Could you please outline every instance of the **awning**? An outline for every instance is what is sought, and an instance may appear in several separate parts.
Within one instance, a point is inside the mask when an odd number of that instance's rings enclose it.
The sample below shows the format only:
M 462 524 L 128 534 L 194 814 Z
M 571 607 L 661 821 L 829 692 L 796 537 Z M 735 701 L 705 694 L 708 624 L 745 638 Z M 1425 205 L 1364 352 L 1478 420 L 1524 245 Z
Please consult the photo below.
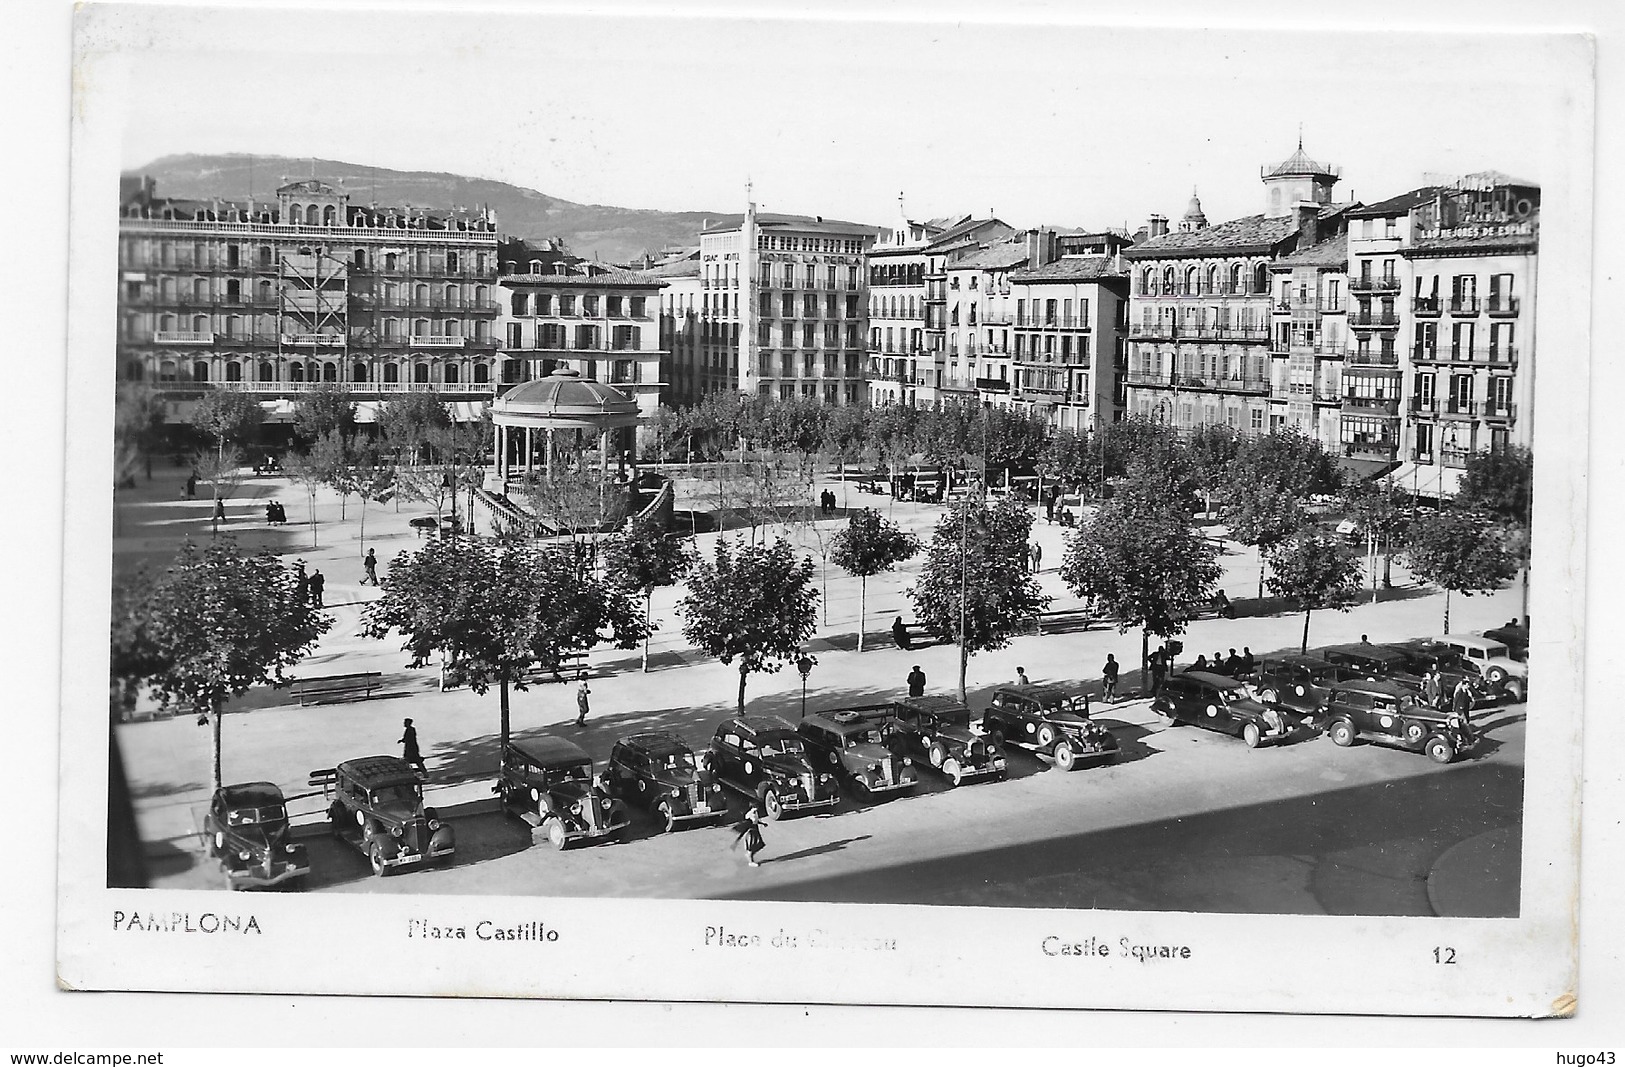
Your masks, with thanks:
M 1463 471 L 1457 468 L 1406 461 L 1388 475 L 1386 480 L 1392 483 L 1395 487 L 1420 497 L 1438 500 L 1454 495 L 1458 490 Z
M 1349 456 L 1337 457 L 1337 465 L 1353 474 L 1362 482 L 1372 481 L 1392 471 L 1399 465 L 1396 461 L 1386 460 L 1365 459 Z

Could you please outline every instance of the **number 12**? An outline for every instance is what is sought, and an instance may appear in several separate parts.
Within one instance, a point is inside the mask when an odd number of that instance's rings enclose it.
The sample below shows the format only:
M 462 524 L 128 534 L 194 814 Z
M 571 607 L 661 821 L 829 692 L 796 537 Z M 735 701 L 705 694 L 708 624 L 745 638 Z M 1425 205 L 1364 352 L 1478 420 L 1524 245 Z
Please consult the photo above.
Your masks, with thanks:
M 1453 965 L 1457 963 L 1456 955 L 1456 951 L 1453 947 L 1444 946 L 1440 947 L 1436 947 L 1432 950 L 1435 963 L 1443 965 Z

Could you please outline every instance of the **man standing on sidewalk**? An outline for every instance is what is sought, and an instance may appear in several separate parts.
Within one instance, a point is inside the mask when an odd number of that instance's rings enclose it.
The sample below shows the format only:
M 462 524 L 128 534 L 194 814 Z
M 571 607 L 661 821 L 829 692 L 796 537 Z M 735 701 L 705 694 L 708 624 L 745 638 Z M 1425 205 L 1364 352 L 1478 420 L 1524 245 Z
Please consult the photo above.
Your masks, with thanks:
M 378 583 L 376 572 L 377 562 L 374 549 L 369 548 L 363 561 L 365 574 L 360 584 L 365 585 L 370 584 L 376 587 Z
M 907 677 L 908 695 L 912 697 L 922 697 L 924 694 L 927 678 L 919 665 L 915 665 Z
M 1119 665 L 1113 654 L 1109 653 L 1102 669 L 1102 677 L 1103 681 L 1102 698 L 1104 702 L 1114 703 L 1116 699 L 1116 689 L 1119 672 Z
M 583 726 L 590 709 L 589 702 L 590 686 L 584 677 L 577 692 L 578 717 L 575 724 L 577 727 Z
M 311 574 L 308 583 L 312 605 L 318 608 L 324 607 L 323 597 L 325 584 L 325 579 L 320 569 L 314 569 Z
M 1040 545 L 1036 542 L 1032 545 L 1030 554 L 1031 560 L 1031 569 L 1032 573 L 1037 574 L 1041 569 L 1042 550 Z

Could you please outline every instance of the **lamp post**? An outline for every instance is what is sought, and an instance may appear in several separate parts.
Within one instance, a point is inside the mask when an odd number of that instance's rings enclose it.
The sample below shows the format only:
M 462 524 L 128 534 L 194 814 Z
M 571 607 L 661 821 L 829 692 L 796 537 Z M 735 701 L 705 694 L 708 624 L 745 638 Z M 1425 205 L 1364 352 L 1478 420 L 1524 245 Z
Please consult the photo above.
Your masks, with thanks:
M 808 677 L 811 671 L 816 664 L 816 658 L 803 652 L 795 663 L 801 679 L 801 718 L 805 719 L 806 707 L 806 690 Z
M 960 655 L 960 703 L 965 703 L 967 699 L 965 681 L 968 663 L 968 654 L 966 645 L 968 580 L 968 532 L 972 515 L 971 502 L 968 493 L 962 505 L 961 524 L 961 544 L 958 642 Z M 991 402 L 983 401 L 982 406 L 982 474 L 979 492 L 979 502 L 985 504 L 987 488 L 987 437 L 988 423 L 987 414 Z

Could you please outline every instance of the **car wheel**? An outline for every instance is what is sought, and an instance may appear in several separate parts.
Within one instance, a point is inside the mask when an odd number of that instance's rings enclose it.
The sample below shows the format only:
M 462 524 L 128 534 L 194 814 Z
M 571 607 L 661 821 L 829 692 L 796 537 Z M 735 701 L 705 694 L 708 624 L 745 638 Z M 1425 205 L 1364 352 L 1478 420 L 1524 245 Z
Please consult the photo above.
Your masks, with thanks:
M 547 821 L 545 829 L 548 840 L 555 850 L 562 851 L 567 845 L 567 833 L 561 819 L 554 818 Z
M 1490 667 L 1486 673 L 1486 679 L 1491 685 L 1500 686 L 1505 682 L 1508 676 L 1505 670 L 1500 667 Z
M 761 799 L 766 818 L 770 821 L 777 821 L 782 817 L 784 810 L 782 802 L 776 790 L 768 786 L 761 795 Z
M 670 803 L 663 800 L 656 805 L 654 814 L 663 827 L 664 831 L 669 833 L 674 830 L 676 825 L 675 818 Z
M 1451 763 L 1455 756 L 1455 749 L 1453 744 L 1448 738 L 1441 735 L 1436 735 L 1428 740 L 1425 751 L 1429 758 L 1438 763 L 1445 764 Z
M 1002 749 L 1004 746 L 1004 733 L 998 726 L 986 726 L 985 731 L 987 740 L 990 746 L 995 749 Z
M 1351 746 L 1355 738 L 1355 732 L 1352 724 L 1345 720 L 1340 720 L 1333 723 L 1329 732 L 1332 742 L 1341 747 Z
M 1258 725 L 1249 721 L 1243 725 L 1241 736 L 1248 748 L 1253 749 L 1257 748 L 1262 740 L 1262 734 Z
M 1065 741 L 1061 741 L 1055 746 L 1054 753 L 1055 767 L 1064 772 L 1070 772 L 1077 766 L 1076 754 L 1071 744 Z
M 933 743 L 928 750 L 927 756 L 930 764 L 933 768 L 942 769 L 946 757 L 946 751 L 942 745 L 938 743 Z
M 1413 745 L 1421 742 L 1425 736 L 1426 732 L 1422 724 L 1417 722 L 1410 722 L 1405 725 L 1404 734 L 1406 740 Z
M 1522 683 L 1514 679 L 1508 679 L 1504 685 L 1504 691 L 1511 703 L 1523 703 L 1525 695 L 1524 688 Z
M 374 875 L 380 877 L 384 877 L 389 869 L 386 865 L 382 842 L 374 838 L 367 844 L 367 855 L 370 867 Z
M 942 763 L 942 771 L 954 787 L 961 784 L 964 777 L 963 769 L 957 759 L 949 758 Z
M 1276 690 L 1272 688 L 1262 690 L 1259 694 L 1259 701 L 1266 704 L 1279 704 L 1279 696 Z
M 1053 726 L 1046 723 L 1038 727 L 1034 738 L 1035 742 L 1039 747 L 1044 748 L 1049 747 L 1056 739 L 1056 732 Z

